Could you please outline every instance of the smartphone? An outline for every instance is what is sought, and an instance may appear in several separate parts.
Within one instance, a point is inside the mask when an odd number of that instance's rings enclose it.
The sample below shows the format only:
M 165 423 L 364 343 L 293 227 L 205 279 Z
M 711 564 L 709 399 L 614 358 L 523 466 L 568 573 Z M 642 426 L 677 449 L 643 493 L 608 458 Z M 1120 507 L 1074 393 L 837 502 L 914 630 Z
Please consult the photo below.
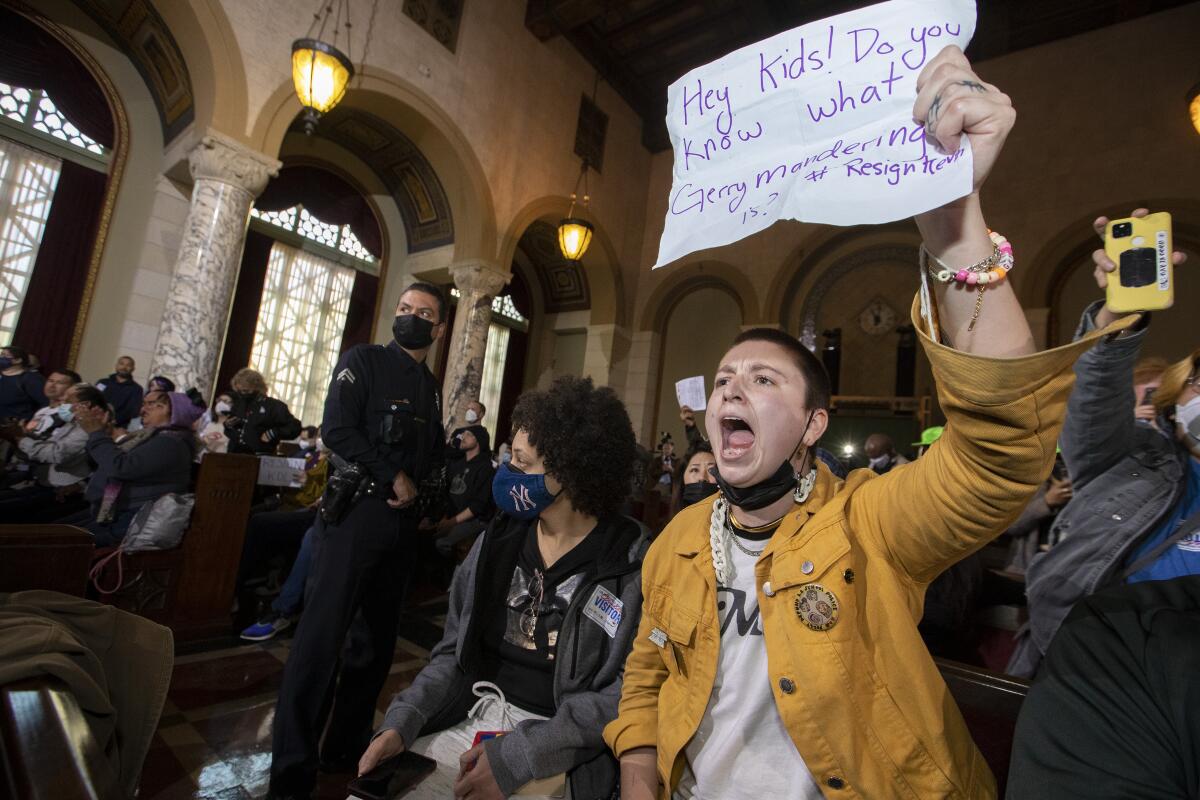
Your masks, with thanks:
M 1152 404 L 1154 396 L 1156 392 L 1156 387 L 1149 387 L 1145 390 L 1141 401 L 1141 405 L 1147 405 Z
M 391 800 L 400 796 L 417 785 L 437 769 L 437 761 L 409 751 L 405 751 L 382 762 L 373 769 L 349 782 L 346 789 L 350 794 L 363 800 Z
M 1171 217 L 1168 212 L 1159 212 L 1139 218 L 1128 218 L 1110 221 L 1106 227 L 1105 240 L 1105 253 L 1118 267 L 1109 277 L 1107 289 L 1107 305 L 1114 312 L 1129 312 L 1170 308 L 1174 299 L 1173 283 Z

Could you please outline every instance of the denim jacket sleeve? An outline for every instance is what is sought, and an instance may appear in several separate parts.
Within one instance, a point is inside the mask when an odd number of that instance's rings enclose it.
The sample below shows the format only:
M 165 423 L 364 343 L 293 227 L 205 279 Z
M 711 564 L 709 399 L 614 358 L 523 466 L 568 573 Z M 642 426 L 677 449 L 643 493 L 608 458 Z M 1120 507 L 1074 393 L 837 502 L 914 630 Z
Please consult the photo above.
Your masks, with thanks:
M 1075 365 L 1075 387 L 1069 398 L 1066 419 L 1060 441 L 1064 459 L 1076 493 L 1088 483 L 1105 472 L 1130 451 L 1135 429 L 1132 372 L 1146 335 L 1147 319 L 1143 318 L 1123 335 L 1102 337 L 1094 346 L 1080 357 Z M 1103 301 L 1097 301 L 1085 310 L 1075 334 L 1076 341 L 1095 330 L 1095 316 Z

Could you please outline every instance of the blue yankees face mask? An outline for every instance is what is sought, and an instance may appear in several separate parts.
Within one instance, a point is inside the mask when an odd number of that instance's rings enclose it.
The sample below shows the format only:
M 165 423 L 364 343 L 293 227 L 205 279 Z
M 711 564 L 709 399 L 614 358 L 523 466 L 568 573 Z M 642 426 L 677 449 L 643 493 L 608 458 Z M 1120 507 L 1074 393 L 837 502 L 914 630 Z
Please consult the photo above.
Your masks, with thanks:
M 506 463 L 502 463 L 495 473 L 492 490 L 494 499 L 499 509 L 511 517 L 521 520 L 531 520 L 536 518 L 555 501 L 557 495 L 552 494 L 546 487 L 544 474 L 526 474 Z

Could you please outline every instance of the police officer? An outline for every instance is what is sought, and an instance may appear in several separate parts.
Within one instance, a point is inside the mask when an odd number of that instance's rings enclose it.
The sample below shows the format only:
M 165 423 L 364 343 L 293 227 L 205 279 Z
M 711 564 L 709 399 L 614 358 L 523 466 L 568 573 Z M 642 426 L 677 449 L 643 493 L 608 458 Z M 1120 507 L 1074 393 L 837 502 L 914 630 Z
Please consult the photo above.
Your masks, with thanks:
M 361 471 L 362 477 L 342 520 L 317 522 L 312 571 L 306 589 L 306 606 L 286 663 L 275 716 L 269 798 L 309 798 L 316 781 L 319 744 L 332 701 L 333 711 L 319 763 L 333 768 L 354 763 L 370 739 L 376 702 L 392 663 L 401 599 L 414 561 L 412 544 L 418 522 L 413 508 L 420 482 L 442 465 L 444 443 L 439 388 L 424 361 L 434 341 L 445 333 L 445 298 L 436 286 L 414 282 L 401 295 L 393 325 L 394 340 L 387 345 L 359 345 L 349 350 L 337 364 L 326 402 L 322 428 L 324 442 L 349 475 Z M 339 669 L 339 654 L 356 613 L 361 613 Z

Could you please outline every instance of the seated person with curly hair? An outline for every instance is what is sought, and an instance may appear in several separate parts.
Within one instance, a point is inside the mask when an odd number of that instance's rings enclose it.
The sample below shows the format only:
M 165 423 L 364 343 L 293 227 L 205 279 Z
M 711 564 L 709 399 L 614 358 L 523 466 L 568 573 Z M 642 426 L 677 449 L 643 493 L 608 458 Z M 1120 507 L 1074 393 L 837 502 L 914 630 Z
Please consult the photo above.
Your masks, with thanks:
M 594 388 L 591 379 L 566 376 L 557 379 L 549 390 L 526 393 L 514 409 L 512 460 L 498 469 L 492 491 L 500 512 L 475 544 L 453 580 L 444 637 L 431 653 L 430 662 L 392 701 L 380 730 L 359 762 L 360 775 L 407 748 L 438 760 L 438 769 L 408 796 L 421 798 L 470 797 L 476 800 L 524 795 L 587 798 L 609 797 L 618 784 L 618 765 L 601 738 L 602 727 L 616 717 L 623 667 L 640 615 L 640 527 L 616 513 L 628 490 L 636 442 L 627 411 L 611 388 Z M 505 735 L 475 743 L 478 732 L 505 731 Z

